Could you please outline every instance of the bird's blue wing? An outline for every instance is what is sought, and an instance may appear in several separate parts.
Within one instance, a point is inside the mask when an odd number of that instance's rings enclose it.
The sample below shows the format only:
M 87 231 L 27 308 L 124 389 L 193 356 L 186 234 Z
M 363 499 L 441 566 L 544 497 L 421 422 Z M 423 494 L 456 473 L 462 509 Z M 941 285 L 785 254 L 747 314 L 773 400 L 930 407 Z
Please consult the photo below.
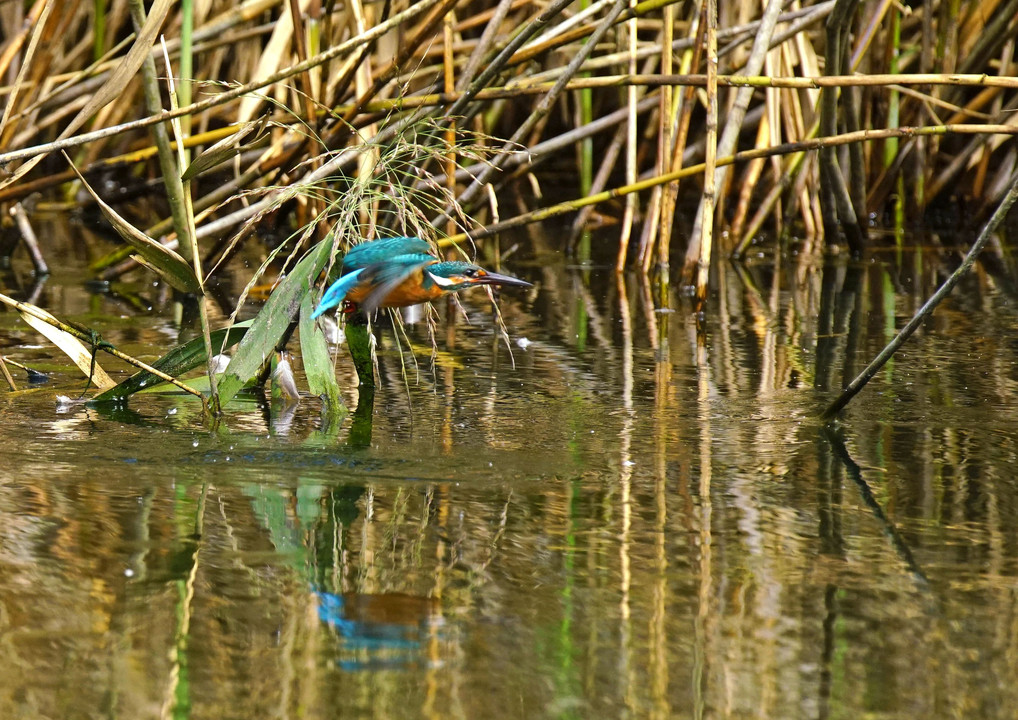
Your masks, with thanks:
M 393 258 L 388 261 L 364 269 L 364 274 L 368 277 L 372 290 L 360 304 L 362 310 L 369 313 L 382 305 L 386 297 L 417 270 L 436 262 L 436 258 L 429 254 L 409 254 Z
M 382 304 L 386 296 L 416 270 L 437 260 L 431 253 L 431 246 L 423 239 L 412 237 L 395 237 L 362 243 L 351 248 L 343 257 L 342 276 L 327 289 L 312 317 L 316 318 L 340 304 L 355 287 L 362 284 L 370 285 L 372 290 L 360 307 L 369 313 Z
M 332 284 L 324 294 L 318 306 L 312 315 L 312 319 L 316 318 L 328 311 L 328 310 L 337 306 L 344 300 L 349 291 L 357 285 L 361 280 L 361 276 L 364 271 L 363 267 L 362 269 L 357 269 L 344 275 Z
M 344 273 L 383 263 L 391 262 L 403 256 L 422 255 L 431 255 L 431 247 L 426 241 L 415 237 L 395 237 L 362 243 L 351 248 L 343 258 L 343 265 Z

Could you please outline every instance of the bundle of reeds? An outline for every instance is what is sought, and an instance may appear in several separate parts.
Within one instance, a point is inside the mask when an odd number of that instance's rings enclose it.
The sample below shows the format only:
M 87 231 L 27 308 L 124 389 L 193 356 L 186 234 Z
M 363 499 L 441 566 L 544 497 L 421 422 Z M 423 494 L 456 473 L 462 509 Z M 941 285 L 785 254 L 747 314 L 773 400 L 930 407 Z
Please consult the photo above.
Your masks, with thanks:
M 845 240 L 855 253 L 866 249 L 869 218 L 889 216 L 899 225 L 948 195 L 986 214 L 1004 196 L 1014 168 L 1018 79 L 1014 77 L 1018 0 L 916 3 L 914 8 L 884 0 L 778 1 L 739 3 L 608 0 L 448 0 L 181 2 L 38 0 L 0 5 L 3 116 L 0 120 L 0 204 L 16 208 L 31 196 L 45 203 L 97 203 L 130 246 L 96 263 L 96 272 L 108 278 L 132 266 L 131 252 L 184 292 L 198 293 L 267 216 L 280 217 L 289 240 L 274 251 L 295 261 L 317 240 L 329 237 L 332 248 L 385 234 L 408 234 L 453 243 L 566 213 L 577 213 L 566 249 L 590 258 L 590 222 L 618 222 L 617 268 L 661 269 L 666 283 L 676 235 L 686 244 L 681 278 L 705 297 L 712 256 L 738 255 L 767 228 L 775 235 L 794 225 L 813 249 Z M 576 181 L 545 202 L 541 178 L 565 168 Z M 509 218 L 496 199 L 504 186 L 522 182 L 520 212 Z M 700 202 L 693 221 L 675 210 L 682 196 Z M 309 287 L 330 259 L 324 251 L 302 280 Z M 120 207 L 141 192 L 148 202 Z

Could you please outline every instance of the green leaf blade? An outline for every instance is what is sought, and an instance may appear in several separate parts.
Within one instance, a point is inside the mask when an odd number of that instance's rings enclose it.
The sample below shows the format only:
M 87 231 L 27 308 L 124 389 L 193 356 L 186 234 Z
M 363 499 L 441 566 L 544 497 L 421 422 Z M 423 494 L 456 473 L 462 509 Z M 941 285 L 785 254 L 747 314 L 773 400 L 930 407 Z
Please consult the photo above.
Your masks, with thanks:
M 310 292 L 302 300 L 299 328 L 299 332 L 304 369 L 310 392 L 322 398 L 328 413 L 344 412 L 346 409 L 340 396 L 340 389 L 336 378 L 324 332 L 311 317 L 313 310 L 313 302 Z
M 219 385 L 220 402 L 223 406 L 230 401 L 244 385 L 256 376 L 286 335 L 304 300 L 309 294 L 315 280 L 329 261 L 333 246 L 331 237 L 320 242 L 301 260 L 276 288 L 265 305 L 255 318 L 250 329 L 239 345 Z
M 206 363 L 207 359 L 203 337 L 197 337 L 175 348 L 154 363 L 153 367 L 175 378 Z M 113 387 L 99 394 L 89 401 L 89 405 L 121 402 L 133 394 L 162 381 L 147 371 L 140 371 Z M 249 329 L 251 321 L 235 324 L 229 328 L 218 330 L 211 334 L 211 341 L 214 348 L 232 347 L 242 339 Z

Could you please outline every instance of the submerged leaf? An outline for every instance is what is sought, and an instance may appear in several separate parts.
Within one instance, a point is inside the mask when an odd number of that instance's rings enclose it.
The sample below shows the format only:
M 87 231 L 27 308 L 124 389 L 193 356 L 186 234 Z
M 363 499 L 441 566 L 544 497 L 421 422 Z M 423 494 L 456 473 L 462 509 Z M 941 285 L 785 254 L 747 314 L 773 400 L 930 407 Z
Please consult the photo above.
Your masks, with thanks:
M 225 406 L 244 385 L 256 376 L 286 335 L 304 299 L 308 295 L 315 280 L 329 261 L 333 245 L 332 237 L 328 237 L 316 245 L 279 284 L 253 322 L 251 327 L 238 347 L 219 385 L 220 403 Z
M 207 363 L 204 339 L 200 336 L 174 349 L 152 364 L 154 368 L 175 377 Z M 120 401 L 139 391 L 162 381 L 147 371 L 141 371 L 133 375 L 114 387 L 108 389 L 91 400 L 89 404 L 97 404 Z M 251 321 L 246 321 L 234 325 L 227 329 L 222 329 L 211 333 L 211 345 L 216 349 L 232 346 L 239 342 L 250 327 Z
M 100 366 L 94 360 L 94 353 L 75 337 L 67 332 L 40 318 L 26 312 L 22 312 L 21 316 L 29 325 L 42 334 L 67 355 L 78 367 L 101 390 L 107 390 L 117 385 Z

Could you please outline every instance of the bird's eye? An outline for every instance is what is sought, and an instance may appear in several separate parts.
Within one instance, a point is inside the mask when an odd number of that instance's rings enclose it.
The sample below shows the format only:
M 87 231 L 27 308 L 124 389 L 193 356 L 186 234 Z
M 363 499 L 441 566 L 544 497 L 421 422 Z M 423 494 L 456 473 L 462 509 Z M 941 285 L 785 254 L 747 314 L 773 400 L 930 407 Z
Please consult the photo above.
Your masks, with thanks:
M 464 276 L 472 278 L 477 276 L 478 274 L 478 270 L 473 268 L 469 269 L 468 269 L 464 272 Z

